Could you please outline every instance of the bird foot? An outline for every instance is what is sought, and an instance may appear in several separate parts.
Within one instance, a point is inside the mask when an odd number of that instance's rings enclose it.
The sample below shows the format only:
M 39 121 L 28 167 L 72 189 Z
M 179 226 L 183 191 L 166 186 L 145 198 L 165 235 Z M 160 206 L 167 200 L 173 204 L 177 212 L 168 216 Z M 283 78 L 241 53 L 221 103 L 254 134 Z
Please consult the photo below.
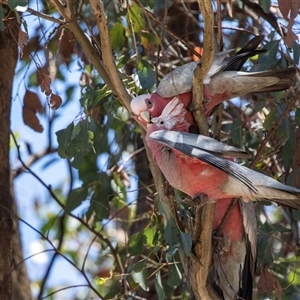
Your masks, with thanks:
M 192 198 L 187 198 L 183 199 L 183 202 L 191 206 L 191 207 L 198 206 L 202 206 L 209 202 L 207 195 L 201 194 L 199 194 Z
M 219 254 L 223 254 L 225 252 L 229 252 L 230 250 L 231 245 L 231 241 L 228 236 L 224 236 L 216 235 L 214 232 L 213 236 L 214 244 L 213 242 L 214 247 L 214 251 Z

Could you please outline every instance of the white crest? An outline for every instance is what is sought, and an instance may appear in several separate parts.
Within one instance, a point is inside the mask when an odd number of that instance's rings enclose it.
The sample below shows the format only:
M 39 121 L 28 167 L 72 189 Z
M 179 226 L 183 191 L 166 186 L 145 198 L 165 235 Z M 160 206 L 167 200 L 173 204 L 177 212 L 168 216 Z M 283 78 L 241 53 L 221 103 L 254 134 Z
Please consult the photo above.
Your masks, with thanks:
M 165 107 L 162 113 L 159 117 L 152 118 L 152 123 L 156 124 L 165 129 L 171 130 L 175 130 L 182 127 L 183 126 L 187 128 L 189 127 L 189 123 L 187 122 L 185 117 L 186 111 L 183 104 L 179 99 L 178 97 L 174 97 Z

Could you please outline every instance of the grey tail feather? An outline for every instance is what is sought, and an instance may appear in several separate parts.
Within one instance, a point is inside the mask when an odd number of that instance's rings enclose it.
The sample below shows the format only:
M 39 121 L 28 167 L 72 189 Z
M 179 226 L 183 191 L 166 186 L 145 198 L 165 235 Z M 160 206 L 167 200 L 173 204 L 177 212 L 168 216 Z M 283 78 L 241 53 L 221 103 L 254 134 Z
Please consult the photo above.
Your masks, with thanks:
M 293 209 L 299 210 L 300 208 L 300 198 L 298 199 L 288 199 L 282 200 L 284 199 L 276 199 L 271 201 L 273 201 L 279 205 L 281 206 L 285 206 Z M 298 197 L 300 197 L 299 195 Z
M 279 91 L 287 89 L 292 85 L 294 77 L 296 73 L 296 68 L 294 67 L 290 67 L 292 68 L 288 68 L 276 70 L 266 71 L 262 73 L 259 74 L 259 72 L 254 74 L 248 73 L 248 76 L 258 77 L 262 77 L 262 75 L 265 77 L 271 76 L 272 77 L 277 77 L 281 80 L 280 81 L 273 85 L 255 91 L 255 93 L 260 92 L 272 92 Z

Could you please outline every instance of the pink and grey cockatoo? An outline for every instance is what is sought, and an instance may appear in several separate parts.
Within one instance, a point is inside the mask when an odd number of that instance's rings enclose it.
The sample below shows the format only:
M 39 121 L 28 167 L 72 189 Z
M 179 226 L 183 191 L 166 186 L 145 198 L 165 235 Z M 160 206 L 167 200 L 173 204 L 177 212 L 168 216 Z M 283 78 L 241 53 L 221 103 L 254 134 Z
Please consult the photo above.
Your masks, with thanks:
M 252 300 L 253 283 L 255 275 L 255 271 L 257 251 L 257 224 L 255 210 L 255 204 L 250 201 L 246 203 L 239 199 L 238 202 L 230 212 L 226 221 L 223 219 L 229 208 L 234 203 L 232 198 L 216 199 L 215 211 L 212 230 L 216 233 L 214 237 L 214 242 L 218 241 L 218 245 L 214 245 L 214 249 L 210 271 L 209 281 L 221 299 L 228 300 L 237 299 Z M 220 223 L 225 224 L 220 231 L 217 230 Z
M 247 45 L 234 55 L 230 56 L 232 50 L 228 50 L 216 53 L 211 67 L 203 82 L 203 95 L 206 100 L 205 107 L 207 116 L 209 116 L 215 107 L 220 103 L 232 98 L 255 92 L 267 92 L 284 90 L 290 87 L 296 72 L 296 68 L 289 68 L 277 70 L 257 72 L 240 72 L 241 67 L 248 58 L 260 53 L 267 51 L 263 49 L 256 49 L 264 36 L 258 36 L 250 40 Z M 193 73 L 199 63 L 198 61 L 188 63 L 175 69 L 166 75 L 160 82 L 155 92 L 151 94 L 146 94 L 140 95 L 131 101 L 131 109 L 133 114 L 141 124 L 145 125 L 146 121 L 143 118 L 143 113 L 149 111 L 152 118 L 159 116 L 161 112 L 168 102 L 172 100 L 175 95 L 179 98 L 186 108 L 192 103 L 192 87 Z M 189 123 L 193 124 L 193 116 L 191 112 L 188 112 L 186 117 Z
M 267 176 L 238 164 L 225 158 L 240 158 L 249 156 L 246 152 L 235 147 L 224 144 L 208 137 L 187 132 L 189 125 L 185 117 L 186 110 L 176 97 L 167 104 L 160 117 L 152 118 L 152 124 L 148 125 L 147 129 L 146 140 L 155 161 L 170 184 L 193 198 L 200 194 L 204 194 L 211 200 L 226 198 L 241 198 L 246 202 L 250 201 L 267 200 L 296 209 L 300 209 L 300 189 L 285 185 Z
M 211 275 L 210 282 L 220 296 L 226 300 L 230 300 L 236 297 L 247 300 L 252 299 L 252 284 L 254 279 L 257 243 L 256 236 L 257 225 L 254 207 L 254 203 L 250 201 L 247 203 L 239 200 L 237 205 L 235 205 L 227 219 L 218 233 L 222 241 L 213 254 L 212 265 L 210 271 Z M 177 151 L 173 152 L 163 145 L 157 143 L 151 139 L 151 133 L 161 129 L 170 130 L 178 130 L 185 133 L 188 129 L 189 125 L 185 118 L 186 111 L 179 100 L 176 98 L 167 104 L 161 116 L 153 119 L 154 124 L 148 125 L 146 139 L 151 149 L 155 160 L 161 168 L 166 177 L 174 187 L 185 192 L 191 196 L 197 196 L 199 193 L 194 194 L 182 189 L 181 184 L 182 180 L 178 178 L 184 174 L 180 171 L 181 165 L 193 160 L 183 158 L 178 166 Z M 217 230 L 233 200 L 232 197 L 223 196 L 220 198 L 214 198 L 216 205 L 213 223 L 213 231 Z M 225 151 L 228 157 L 248 157 L 247 153 L 236 148 L 224 145 L 220 143 L 215 142 L 223 147 L 215 149 L 217 153 Z M 209 138 L 203 137 L 204 147 L 213 152 L 216 152 L 209 145 L 210 140 L 215 141 Z M 202 184 L 201 173 L 206 182 L 205 169 L 203 169 L 200 174 L 197 174 L 198 186 Z M 205 187 L 209 189 L 214 188 L 214 182 L 219 177 L 215 177 L 212 181 L 206 183 Z M 194 172 L 183 175 L 186 176 L 195 176 Z M 168 179 L 173 176 L 175 181 Z M 203 189 L 199 187 L 199 190 L 203 193 Z M 162 151 L 160 156 L 157 152 Z

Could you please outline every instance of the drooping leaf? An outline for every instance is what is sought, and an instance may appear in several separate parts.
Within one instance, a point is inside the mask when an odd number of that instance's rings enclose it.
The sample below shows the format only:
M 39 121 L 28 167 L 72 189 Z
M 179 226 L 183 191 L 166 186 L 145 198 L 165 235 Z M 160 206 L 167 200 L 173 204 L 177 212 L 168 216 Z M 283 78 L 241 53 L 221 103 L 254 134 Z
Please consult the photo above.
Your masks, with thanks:
M 43 127 L 40 123 L 38 118 L 34 112 L 26 107 L 23 107 L 22 110 L 22 115 L 24 123 L 24 124 L 28 126 L 35 131 L 40 133 L 43 132 Z
M 88 193 L 88 189 L 84 187 L 80 187 L 82 188 L 77 188 L 72 190 L 69 195 L 66 202 L 65 211 L 67 213 L 69 213 L 76 208 L 85 200 L 86 200 Z
M 128 252 L 132 255 L 138 255 L 143 253 L 143 248 L 144 240 L 145 238 L 143 234 L 139 232 L 134 234 L 129 238 L 128 245 Z
M 5 28 L 3 21 L 5 14 L 7 11 L 1 4 L 0 9 L 0 31 L 3 31 Z
M 298 210 L 294 210 L 293 208 L 292 213 L 293 217 L 296 221 L 300 221 L 300 211 Z
M 35 113 L 38 112 L 42 113 L 44 109 L 37 93 L 33 92 L 29 90 L 26 90 L 26 92 L 24 96 L 23 102 L 25 107 L 31 110 Z
M 238 147 L 241 147 L 242 141 L 242 123 L 240 118 L 236 118 L 233 122 L 232 124 L 231 131 L 230 133 L 233 144 Z
M 54 110 L 58 109 L 61 106 L 62 102 L 62 98 L 59 96 L 53 93 L 52 93 L 50 97 L 49 104 L 50 102 L 50 107 Z
M 147 90 L 152 89 L 155 83 L 155 73 L 152 69 L 152 68 L 143 67 L 138 71 L 138 75 L 140 83 L 142 87 L 142 88 Z
M 158 300 L 164 300 L 165 298 L 165 294 L 164 289 L 162 284 L 160 271 L 155 274 L 156 275 L 155 280 L 155 288 L 158 296 Z
M 299 61 L 300 51 L 298 43 L 295 41 L 293 41 L 293 60 L 295 65 L 298 65 Z
M 175 245 L 178 246 L 178 245 L 181 241 L 180 236 L 180 232 L 174 221 L 170 218 L 167 223 L 164 233 L 164 238 L 166 242 L 169 246 L 170 248 Z
M 8 0 L 8 4 L 11 9 L 14 10 L 17 6 L 24 7 L 28 6 L 28 0 Z
M 52 90 L 50 87 L 51 82 L 51 78 L 50 78 L 48 70 L 45 68 L 38 68 L 36 73 L 38 82 L 40 86 L 41 91 L 47 95 L 47 96 L 51 95 L 52 91 Z
M 70 158 L 67 150 L 69 145 L 70 145 L 73 134 L 74 126 L 73 121 L 72 123 L 68 125 L 66 129 L 63 129 L 56 132 L 57 139 L 58 143 L 58 153 L 61 158 Z
M 181 244 L 182 242 L 183 249 L 186 256 L 189 256 L 192 248 L 192 242 L 193 244 L 191 234 L 183 232 L 180 232 Z
M 300 108 L 297 108 L 296 110 L 295 117 L 295 121 L 297 126 L 300 127 Z
M 124 45 L 126 40 L 125 33 L 125 29 L 121 22 L 117 21 L 110 30 L 109 32 L 111 44 L 113 49 L 115 50 L 119 50 L 123 48 Z
M 156 225 L 152 227 L 149 226 L 144 230 L 143 235 L 145 236 L 146 240 L 146 245 L 149 247 L 153 247 L 155 244 L 155 238 L 157 230 L 157 226 Z
M 259 0 L 259 4 L 263 9 L 265 13 L 269 13 L 270 9 L 271 1 L 269 0 Z
M 135 3 L 129 7 L 127 19 L 128 24 L 131 24 L 135 33 L 137 33 L 144 29 L 145 27 L 145 19 L 143 15 L 142 9 L 136 4 Z
M 90 219 L 93 214 L 94 214 L 97 221 L 101 221 L 108 218 L 110 214 L 110 196 L 113 192 L 110 185 L 110 178 L 106 173 L 102 172 L 100 172 L 97 176 L 97 181 L 95 185 L 94 186 L 94 191 L 90 201 L 90 206 L 86 213 L 86 214 L 87 219 Z
M 131 274 L 134 281 L 141 286 L 143 290 L 148 291 L 149 289 L 147 282 L 148 274 L 146 267 L 146 260 L 142 260 L 138 262 L 133 268 L 132 274 Z
M 168 267 L 168 271 L 169 277 L 167 281 L 167 283 L 169 286 L 174 287 L 180 285 L 180 284 L 182 280 L 182 276 L 181 272 L 178 267 L 177 262 L 176 264 L 173 260 L 172 264 L 171 262 L 169 262 Z

